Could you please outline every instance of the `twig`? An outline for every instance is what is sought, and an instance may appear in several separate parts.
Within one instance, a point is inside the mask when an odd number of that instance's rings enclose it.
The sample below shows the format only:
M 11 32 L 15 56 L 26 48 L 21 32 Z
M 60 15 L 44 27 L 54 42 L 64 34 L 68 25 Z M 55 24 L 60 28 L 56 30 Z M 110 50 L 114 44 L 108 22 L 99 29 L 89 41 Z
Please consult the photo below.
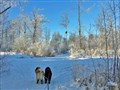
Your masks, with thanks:
M 0 13 L 1 14 L 2 14 L 7 11 L 7 10 L 11 8 L 11 6 L 8 7 L 1 12 Z

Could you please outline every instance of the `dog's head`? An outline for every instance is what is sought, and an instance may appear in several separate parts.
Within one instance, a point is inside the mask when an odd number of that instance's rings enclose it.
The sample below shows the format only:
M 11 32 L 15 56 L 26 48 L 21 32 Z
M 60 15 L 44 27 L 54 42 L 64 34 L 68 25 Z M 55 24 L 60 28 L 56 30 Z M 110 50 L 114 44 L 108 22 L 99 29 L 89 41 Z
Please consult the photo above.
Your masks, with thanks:
M 46 67 L 45 71 L 50 71 L 51 70 L 50 67 Z
M 38 73 L 40 72 L 40 67 L 36 67 L 35 72 Z

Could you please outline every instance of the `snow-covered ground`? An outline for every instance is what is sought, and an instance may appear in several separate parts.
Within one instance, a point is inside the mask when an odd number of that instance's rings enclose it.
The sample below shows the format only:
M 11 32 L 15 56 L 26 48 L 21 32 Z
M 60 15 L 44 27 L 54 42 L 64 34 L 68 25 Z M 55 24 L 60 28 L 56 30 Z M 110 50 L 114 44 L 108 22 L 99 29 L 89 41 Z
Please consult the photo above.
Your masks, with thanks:
M 82 65 L 88 65 L 86 66 L 90 69 L 88 70 L 92 70 L 93 65 L 92 60 L 93 59 L 85 58 L 73 58 L 75 59 L 68 58 L 68 55 L 70 54 L 60 55 L 59 55 L 55 57 L 35 57 L 24 55 L 17 53 L 12 53 L 4 54 L 6 53 L 1 53 L 1 57 L 5 63 L 5 65 L 6 66 L 2 67 L 1 77 L 0 75 L 1 80 L 0 87 L 1 90 L 47 90 L 47 85 L 45 84 L 36 84 L 35 75 L 35 71 L 34 71 L 37 66 L 41 67 L 44 71 L 47 66 L 49 66 L 51 69 L 53 74 L 52 76 L 52 80 L 50 85 L 49 86 L 49 90 L 84 90 L 83 88 L 79 89 L 81 88 L 75 86 L 73 81 L 71 73 L 72 73 L 71 70 L 72 65 L 77 62 L 78 63 Z M 99 62 L 104 60 L 100 60 L 100 58 L 94 58 L 94 61 L 98 61 L 99 59 Z

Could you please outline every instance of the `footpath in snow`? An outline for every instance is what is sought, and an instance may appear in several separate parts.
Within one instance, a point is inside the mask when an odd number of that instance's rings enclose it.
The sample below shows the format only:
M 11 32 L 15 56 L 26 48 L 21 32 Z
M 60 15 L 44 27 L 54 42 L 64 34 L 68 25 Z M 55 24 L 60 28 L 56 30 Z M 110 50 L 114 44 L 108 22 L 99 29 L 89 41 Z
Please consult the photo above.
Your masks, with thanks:
M 78 88 L 73 85 L 72 77 L 71 72 L 72 74 L 71 69 L 72 65 L 77 62 L 78 63 L 83 64 L 81 65 L 86 65 L 92 69 L 92 60 L 90 59 L 83 59 L 83 57 L 80 61 L 80 57 L 78 60 L 77 58 L 73 59 L 68 58 L 68 54 L 64 55 L 59 55 L 55 57 L 34 57 L 20 54 L 16 53 L 11 53 L 4 55 L 2 52 L 1 54 L 2 60 L 5 65 L 2 67 L 1 77 L 0 89 L 3 90 L 47 90 L 47 84 L 36 84 L 35 75 L 35 71 L 34 71 L 37 66 L 41 67 L 44 71 L 47 66 L 49 66 L 51 69 L 53 74 L 52 77 L 51 84 L 49 86 L 49 90 L 78 90 Z M 99 58 L 98 58 L 94 60 L 99 60 Z

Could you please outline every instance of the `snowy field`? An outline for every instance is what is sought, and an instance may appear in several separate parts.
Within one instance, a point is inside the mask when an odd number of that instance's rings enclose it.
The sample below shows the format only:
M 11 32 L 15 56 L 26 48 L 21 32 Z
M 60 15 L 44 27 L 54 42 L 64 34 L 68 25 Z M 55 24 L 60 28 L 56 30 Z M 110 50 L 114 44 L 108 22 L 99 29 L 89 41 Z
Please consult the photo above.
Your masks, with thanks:
M 76 83 L 73 82 L 71 68 L 72 67 L 74 63 L 78 63 L 89 68 L 89 71 L 92 71 L 93 63 L 92 64 L 92 59 L 86 58 L 76 58 L 72 59 L 68 58 L 68 55 L 70 54 L 61 55 L 54 57 L 34 57 L 20 54 L 16 53 L 9 53 L 5 55 L 3 54 L 5 53 L 1 53 L 1 57 L 3 61 L 3 64 L 5 64 L 2 68 L 1 77 L 0 75 L 1 80 L 0 87 L 1 90 L 47 90 L 47 85 L 45 84 L 36 84 L 35 75 L 35 71 L 34 71 L 37 66 L 41 67 L 44 71 L 47 66 L 49 66 L 51 69 L 53 74 L 52 77 L 51 83 L 49 86 L 49 90 L 84 90 L 84 87 L 81 88 L 74 84 Z M 105 61 L 99 58 L 95 58 L 93 59 L 95 62 Z

